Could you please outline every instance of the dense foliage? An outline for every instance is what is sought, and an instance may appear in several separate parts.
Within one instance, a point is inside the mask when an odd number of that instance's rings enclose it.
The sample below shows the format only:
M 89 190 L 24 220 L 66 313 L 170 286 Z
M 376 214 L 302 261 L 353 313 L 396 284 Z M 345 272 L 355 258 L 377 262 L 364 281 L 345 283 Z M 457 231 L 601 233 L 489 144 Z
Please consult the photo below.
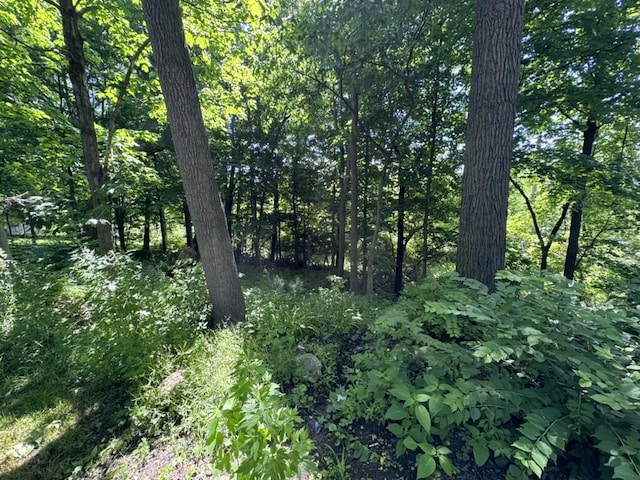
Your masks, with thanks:
M 402 300 L 382 314 L 370 328 L 376 347 L 358 357 L 352 378 L 356 395 L 347 392 L 348 401 L 357 402 L 356 410 L 370 419 L 383 418 L 387 429 L 398 437 L 396 452 L 400 457 L 408 451 L 417 451 L 418 479 L 432 475 L 437 466 L 450 475 L 456 466 L 447 447 L 456 435 L 462 435 L 473 449 L 474 460 L 481 466 L 491 457 L 504 457 L 510 465 L 506 478 L 527 478 L 530 472 L 539 477 L 553 465 L 573 478 L 638 478 L 640 427 L 638 420 L 638 338 L 640 318 L 610 305 L 596 306 L 580 301 L 580 291 L 564 279 L 548 275 L 527 275 L 509 271 L 499 274 L 496 292 L 491 294 L 477 282 L 442 273 L 428 281 L 408 288 Z

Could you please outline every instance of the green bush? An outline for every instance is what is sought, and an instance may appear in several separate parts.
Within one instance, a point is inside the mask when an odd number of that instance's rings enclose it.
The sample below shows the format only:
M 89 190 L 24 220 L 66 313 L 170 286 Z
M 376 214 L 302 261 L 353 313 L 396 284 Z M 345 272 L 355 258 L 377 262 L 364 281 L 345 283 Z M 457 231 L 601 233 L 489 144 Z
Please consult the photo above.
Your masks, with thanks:
M 408 288 L 402 300 L 379 317 L 371 329 L 379 344 L 358 360 L 359 380 L 352 388 L 361 404 L 379 405 L 387 427 L 398 439 L 396 452 L 399 457 L 408 450 L 416 451 L 418 478 L 429 477 L 439 467 L 447 474 L 454 472 L 447 446 L 455 435 L 464 435 L 478 465 L 482 465 L 491 457 L 504 457 L 509 461 L 508 479 L 539 477 L 554 462 L 571 473 L 572 478 L 640 478 L 640 366 L 639 319 L 609 305 L 590 306 L 579 300 L 579 288 L 558 277 L 508 272 L 499 273 L 496 292 L 491 294 L 480 283 L 447 273 Z M 368 393 L 368 399 L 362 398 L 363 387 Z
M 261 364 L 256 362 L 238 363 L 235 375 L 237 380 L 227 396 L 218 414 L 211 424 L 206 442 L 215 468 L 229 473 L 239 480 L 284 480 L 316 470 L 310 455 L 313 445 L 305 428 L 300 429 L 295 426 L 302 422 L 295 409 L 286 406 L 278 385 L 271 382 L 271 376 Z

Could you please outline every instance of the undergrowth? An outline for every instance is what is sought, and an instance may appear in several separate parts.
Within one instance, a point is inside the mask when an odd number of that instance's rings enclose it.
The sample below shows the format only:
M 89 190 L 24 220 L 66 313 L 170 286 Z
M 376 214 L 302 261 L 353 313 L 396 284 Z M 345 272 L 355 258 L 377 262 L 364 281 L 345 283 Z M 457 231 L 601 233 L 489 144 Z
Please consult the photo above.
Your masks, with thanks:
M 368 420 L 383 419 L 383 424 L 397 439 L 396 456 L 401 457 L 411 450 L 416 458 L 417 478 L 427 478 L 439 470 L 453 475 L 457 459 L 448 447 L 456 435 L 462 435 L 473 452 L 474 461 L 481 466 L 491 458 L 502 457 L 508 465 L 507 479 L 539 477 L 552 466 L 574 479 L 640 479 L 640 372 L 638 335 L 640 328 L 639 318 L 609 305 L 591 306 L 579 300 L 579 288 L 556 276 L 503 272 L 498 275 L 497 291 L 490 294 L 482 284 L 447 273 L 408 288 L 401 301 L 383 313 L 370 328 L 375 346 L 358 357 L 350 378 L 352 385 L 344 394 L 345 401 L 334 407 L 336 416 L 349 415 L 351 423 L 359 416 Z

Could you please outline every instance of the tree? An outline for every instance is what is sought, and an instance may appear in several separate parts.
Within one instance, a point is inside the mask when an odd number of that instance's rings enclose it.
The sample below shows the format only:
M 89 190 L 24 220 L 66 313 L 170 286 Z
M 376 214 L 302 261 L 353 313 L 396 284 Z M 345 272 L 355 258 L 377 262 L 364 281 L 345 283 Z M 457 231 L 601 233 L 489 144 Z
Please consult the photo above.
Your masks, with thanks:
M 198 243 L 203 264 L 212 308 L 210 326 L 242 320 L 245 314 L 245 304 L 238 277 L 226 221 L 214 175 L 213 165 L 210 157 L 209 146 L 192 67 L 187 48 L 178 0 L 144 0 L 143 9 L 165 102 L 177 159 L 189 208 L 198 237 Z
M 106 181 L 107 170 L 101 165 L 97 136 L 95 128 L 93 108 L 90 97 L 82 35 L 79 29 L 79 21 L 84 11 L 78 11 L 77 7 L 72 0 L 59 0 L 58 7 L 61 13 L 66 54 L 69 64 L 69 76 L 73 89 L 77 113 L 77 119 L 82 139 L 84 166 L 92 197 L 91 199 L 92 213 L 96 221 L 97 238 L 100 252 L 104 254 L 114 249 L 114 242 L 111 225 L 106 216 L 107 203 L 105 194 L 101 190 Z
M 524 17 L 524 0 L 479 0 L 476 11 L 476 25 L 473 37 L 473 53 L 465 161 L 462 190 L 462 203 L 456 269 L 463 276 L 479 280 L 493 290 L 495 282 L 495 273 L 504 267 L 506 248 L 506 226 L 510 168 L 520 64 L 520 48 Z

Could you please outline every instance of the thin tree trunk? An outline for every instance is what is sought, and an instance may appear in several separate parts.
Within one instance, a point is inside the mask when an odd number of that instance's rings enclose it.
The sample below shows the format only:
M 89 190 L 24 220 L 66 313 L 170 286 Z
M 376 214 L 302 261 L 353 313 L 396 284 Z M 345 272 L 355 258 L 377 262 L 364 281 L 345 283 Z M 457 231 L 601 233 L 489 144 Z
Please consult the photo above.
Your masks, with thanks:
M 147 202 L 144 213 L 144 225 L 143 242 L 142 251 L 148 254 L 152 253 L 151 252 L 150 243 L 150 212 L 149 207 Z
M 159 209 L 159 220 L 160 224 L 161 236 L 162 251 L 165 255 L 167 252 L 167 226 L 165 214 L 164 210 L 161 206 Z
M 478 0 L 476 11 L 476 24 L 473 37 L 473 57 L 464 171 L 462 183 L 462 199 L 456 270 L 462 276 L 478 280 L 494 291 L 496 272 L 504 268 L 506 249 L 506 232 L 509 179 L 520 65 L 520 51 L 524 13 L 524 0 Z
M 381 228 L 383 195 L 386 182 L 387 171 L 390 160 L 388 156 L 385 161 L 378 186 L 378 192 L 374 230 L 373 232 L 372 239 L 367 258 L 367 272 L 368 272 L 366 288 L 366 295 L 371 298 L 374 292 L 375 257 L 377 252 L 379 233 Z
M 336 275 L 343 277 L 344 275 L 344 267 L 346 252 L 346 224 L 347 212 L 346 214 L 347 200 L 348 178 L 346 171 L 346 165 L 344 148 L 341 144 L 340 149 L 339 180 L 340 179 L 339 205 L 338 212 L 338 230 L 339 232 L 338 237 L 337 264 Z
M 117 230 L 120 247 L 123 252 L 127 252 L 127 248 L 125 232 L 125 227 L 126 211 L 123 205 L 123 199 L 119 199 L 120 204 L 116 205 L 114 211 Z
M 358 226 L 358 185 L 359 181 L 358 176 L 358 165 L 357 161 L 358 153 L 358 132 L 359 110 L 359 95 L 355 84 L 352 89 L 351 102 L 352 109 L 351 128 L 348 155 L 350 178 L 351 194 L 350 223 L 350 291 L 354 293 L 358 291 L 358 243 L 359 239 Z
M 190 211 L 187 202 L 185 198 L 183 201 L 183 214 L 185 231 L 186 245 L 192 248 L 193 244 L 193 229 Z
M 431 118 L 429 138 L 429 157 L 426 172 L 426 179 L 423 232 L 422 257 L 422 276 L 425 277 L 428 272 L 429 237 L 430 229 L 430 220 L 432 205 L 432 196 L 433 174 L 434 167 L 437 154 L 437 149 L 439 118 L 438 110 L 439 106 L 439 65 L 436 65 L 436 75 L 434 79 L 433 86 L 431 108 Z
M 406 188 L 404 176 L 400 169 L 399 178 L 398 201 L 397 241 L 396 262 L 395 271 L 394 292 L 396 296 L 399 296 L 403 288 L 404 273 L 403 269 L 404 263 L 404 257 L 406 248 L 404 231 L 405 227 L 404 217 L 405 215 L 405 208 Z
M 95 129 L 93 108 L 91 104 L 83 46 L 84 42 L 78 26 L 80 15 L 73 0 L 59 0 L 59 9 L 61 13 L 66 54 L 69 64 L 69 76 L 73 89 L 78 119 L 78 124 L 82 140 L 84 165 L 91 195 L 92 216 L 96 221 L 97 237 L 100 254 L 105 254 L 114 249 L 114 243 L 112 230 L 108 217 L 109 206 L 102 188 L 106 181 L 107 172 L 101 164 L 96 133 Z
M 198 243 L 212 309 L 209 327 L 240 321 L 244 318 L 246 309 L 233 254 L 232 246 L 211 160 L 208 140 L 200 107 L 194 75 L 187 48 L 178 0 L 143 0 L 143 9 L 166 106 L 177 158 L 187 200 L 198 236 Z
M 572 207 L 568 242 L 564 268 L 564 276 L 570 280 L 574 279 L 579 249 L 579 241 L 581 230 L 583 211 L 583 205 L 586 198 L 586 185 L 582 184 L 578 195 L 578 199 Z M 582 154 L 588 156 L 592 156 L 594 143 L 599 128 L 595 120 L 589 119 L 587 123 L 587 127 L 583 133 L 583 139 Z

